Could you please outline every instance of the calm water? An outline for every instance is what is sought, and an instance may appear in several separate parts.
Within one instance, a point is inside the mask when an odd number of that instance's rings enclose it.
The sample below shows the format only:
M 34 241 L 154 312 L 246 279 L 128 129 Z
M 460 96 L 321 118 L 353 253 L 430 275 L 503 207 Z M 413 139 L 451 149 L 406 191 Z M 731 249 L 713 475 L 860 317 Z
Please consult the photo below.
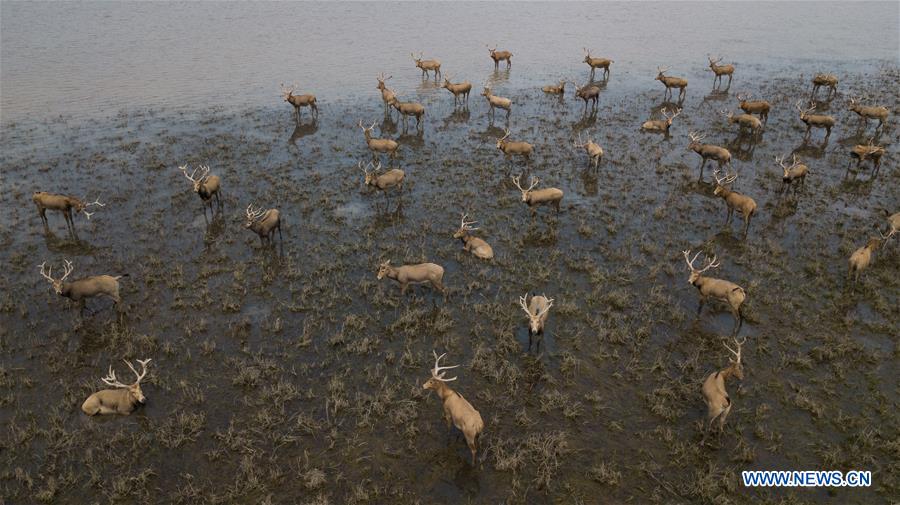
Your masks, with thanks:
M 577 3 L 573 4 L 387 3 L 220 3 L 2 2 L 2 21 L 2 120 L 6 122 L 57 116 L 107 116 L 125 109 L 160 107 L 254 106 L 279 100 L 279 82 L 295 80 L 325 103 L 343 97 L 373 93 L 374 75 L 383 71 L 394 75 L 392 85 L 404 96 L 421 84 L 408 54 L 415 50 L 440 59 L 447 74 L 479 84 L 492 68 L 484 44 L 497 44 L 514 52 L 515 79 L 508 86 L 519 87 L 562 75 L 584 75 L 582 46 L 615 60 L 613 75 L 650 86 L 656 65 L 669 65 L 682 74 L 704 71 L 707 53 L 719 53 L 740 66 L 807 60 L 821 61 L 824 71 L 832 61 L 897 60 L 899 3 Z

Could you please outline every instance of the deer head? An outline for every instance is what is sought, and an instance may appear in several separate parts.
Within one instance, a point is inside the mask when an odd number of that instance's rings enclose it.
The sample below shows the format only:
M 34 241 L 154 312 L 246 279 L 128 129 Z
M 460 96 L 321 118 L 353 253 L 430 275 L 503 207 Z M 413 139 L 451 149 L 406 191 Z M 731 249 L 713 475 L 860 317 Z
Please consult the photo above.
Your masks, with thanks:
M 136 376 L 135 382 L 129 385 L 119 382 L 111 365 L 110 365 L 107 377 L 100 378 L 108 386 L 127 389 L 132 398 L 137 402 L 141 404 L 145 403 L 146 399 L 140 387 L 140 383 L 147 373 L 147 365 L 152 359 L 137 360 L 142 366 L 142 372 L 139 374 L 128 360 L 123 360 L 130 369 Z
M 375 78 L 379 81 L 378 82 L 377 89 L 382 90 L 386 89 L 385 82 L 386 81 L 393 77 L 391 76 L 385 77 L 383 72 L 380 75 Z
M 46 267 L 46 261 L 40 265 L 40 274 L 50 282 L 52 287 L 57 294 L 61 295 L 63 291 L 64 280 L 71 274 L 74 269 L 72 262 L 66 259 L 64 267 L 64 275 L 58 279 L 52 278 L 52 267 Z
M 784 163 L 785 156 L 776 157 L 776 162 L 780 165 L 783 170 L 783 174 L 786 178 L 789 174 L 790 170 L 796 167 L 800 164 L 800 161 L 798 160 L 796 155 L 792 155 L 792 163 L 790 166 L 786 166 Z
M 741 360 L 741 347 L 746 340 L 746 337 L 740 341 L 736 338 L 733 339 L 737 350 L 733 349 L 723 342 L 724 347 L 730 351 L 735 358 L 728 358 L 732 368 L 732 374 L 740 380 L 744 380 L 743 367 Z
M 800 114 L 800 118 L 803 119 L 807 117 L 810 113 L 814 111 L 816 107 L 813 103 L 809 108 L 805 109 L 804 110 L 801 106 L 801 102 L 799 100 L 795 105 Z
M 281 90 L 284 100 L 285 101 L 289 101 L 293 93 L 297 86 L 296 84 L 291 85 L 293 86 L 287 87 L 283 84 L 285 83 L 281 83 Z
M 433 354 L 435 358 L 435 363 L 433 368 L 431 371 L 431 378 L 426 381 L 423 386 L 423 389 L 431 389 L 435 390 L 440 388 L 442 384 L 448 382 L 456 380 L 458 377 L 449 378 L 445 378 L 446 370 L 456 368 L 460 365 L 448 366 L 440 366 L 439 361 L 447 354 L 445 353 L 438 357 L 436 353 L 433 349 Z
M 554 301 L 553 299 L 547 299 L 548 303 L 544 309 L 534 313 L 531 312 L 527 303 L 527 295 L 525 296 L 520 296 L 519 301 L 520 305 L 527 315 L 529 319 L 529 328 L 532 333 L 539 333 L 542 328 L 542 318 L 549 310 L 551 308 Z
M 714 195 L 720 195 L 722 191 L 726 190 L 726 186 L 734 182 L 737 177 L 737 173 L 727 174 L 723 177 L 719 177 L 720 172 L 717 168 L 714 172 L 714 176 L 716 181 L 716 187 L 714 191 Z
M 471 225 L 477 224 L 477 221 L 467 221 L 468 215 L 466 214 L 462 214 L 461 222 L 458 230 L 454 233 L 453 237 L 458 239 L 463 237 L 467 235 L 469 231 L 473 231 L 480 229 L 477 227 L 472 227 Z
M 502 150 L 504 145 L 506 144 L 506 140 L 509 136 L 510 135 L 510 131 L 509 129 L 505 129 L 505 134 L 502 138 L 498 139 L 496 144 L 496 148 Z
M 696 280 L 707 270 L 718 267 L 719 263 L 715 260 L 718 258 L 714 255 L 710 261 L 707 257 L 706 264 L 702 269 L 698 270 L 693 266 L 695 261 L 702 251 L 695 254 L 693 258 L 689 259 L 690 250 L 682 251 L 690 272 L 688 282 L 693 285 Z
M 704 137 L 700 132 L 689 132 L 688 135 L 690 139 L 690 142 L 687 149 L 694 149 L 699 148 Z
M 210 170 L 209 166 L 200 165 L 199 167 L 194 169 L 189 176 L 187 172 L 188 165 L 179 166 L 179 168 L 183 173 L 184 176 L 192 182 L 194 192 L 199 192 L 203 183 L 208 176 Z M 199 177 L 196 177 L 198 171 L 200 171 Z
M 522 193 L 522 201 L 527 203 L 529 192 L 539 183 L 539 179 L 533 175 L 531 178 L 531 184 L 527 189 L 523 189 L 520 184 L 520 176 L 513 176 L 512 180 L 514 184 Z
M 246 215 L 245 228 L 249 228 L 255 223 L 261 219 L 267 212 L 267 210 L 260 208 L 255 208 L 252 203 L 248 205 L 246 211 Z
M 358 123 L 358 126 L 362 129 L 365 136 L 367 140 L 371 138 L 371 133 L 373 130 L 376 123 L 374 120 L 372 124 L 370 127 L 365 127 L 363 124 L 361 118 Z
M 391 269 L 390 260 L 386 260 L 380 264 L 377 273 L 377 279 L 379 280 L 383 279 L 385 275 L 387 275 L 388 271 Z
M 709 65 L 711 69 L 715 67 L 716 65 L 722 61 L 722 58 L 720 57 L 716 59 L 708 55 Z
M 664 116 L 666 120 L 666 124 L 670 127 L 675 117 L 677 117 L 681 113 L 683 109 L 679 108 L 671 115 L 670 115 L 664 110 L 662 111 L 662 115 Z
M 663 81 L 664 80 L 666 76 L 663 74 L 668 71 L 670 67 L 668 67 L 662 68 L 658 66 L 657 68 L 658 70 L 658 74 L 655 80 Z

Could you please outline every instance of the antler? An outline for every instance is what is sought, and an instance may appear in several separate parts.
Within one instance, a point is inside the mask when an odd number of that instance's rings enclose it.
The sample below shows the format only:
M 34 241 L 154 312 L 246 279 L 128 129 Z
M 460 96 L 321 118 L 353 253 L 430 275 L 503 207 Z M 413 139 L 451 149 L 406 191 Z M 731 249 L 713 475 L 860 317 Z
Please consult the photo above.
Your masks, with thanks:
M 747 93 L 745 94 L 739 93 L 736 95 L 739 100 L 740 101 L 745 102 L 743 101 L 748 101 L 752 98 L 752 94 Z
M 64 272 L 63 276 L 59 279 L 54 279 L 52 276 L 52 267 L 46 267 L 46 261 L 39 265 L 40 269 L 40 274 L 52 283 L 53 282 L 62 282 L 71 274 L 74 269 L 72 262 L 66 259 L 64 262 Z
M 548 301 L 547 306 L 535 316 L 539 318 L 544 315 L 552 307 L 554 300 L 554 299 L 547 298 L 545 294 L 541 295 Z
M 704 136 L 699 132 L 693 132 L 693 131 L 688 133 L 688 135 L 692 142 L 699 142 L 703 140 Z
M 107 376 L 100 379 L 105 383 L 110 386 L 120 388 L 128 388 L 131 386 L 119 382 L 111 365 L 110 364 Z
M 256 221 L 264 215 L 266 211 L 260 208 L 254 208 L 252 203 L 248 205 L 246 211 L 247 219 L 250 221 Z
M 507 127 L 507 129 L 505 129 L 505 134 L 502 138 L 498 139 L 501 141 L 504 140 L 509 137 L 510 133 L 510 131 Z
M 582 148 L 586 145 L 585 144 L 581 142 L 580 133 L 579 133 L 577 137 L 577 140 L 573 141 L 575 147 L 578 148 Z
M 477 223 L 477 221 L 466 221 L 468 214 L 464 213 L 461 219 L 460 229 L 468 231 L 476 230 L 480 229 L 477 227 L 472 227 L 470 226 Z
M 802 109 L 801 105 L 802 101 L 798 101 L 797 103 L 796 101 L 795 107 L 797 108 L 801 115 L 805 115 L 812 111 L 816 108 L 815 104 L 813 104 L 807 109 Z
M 731 352 L 736 357 L 733 359 L 729 358 L 729 361 L 735 363 L 740 363 L 741 357 L 741 346 L 747 341 L 745 336 L 740 342 L 737 338 L 733 338 L 735 344 L 738 350 L 733 349 L 723 342 L 723 346 Z
M 147 363 L 153 360 L 148 358 L 149 359 L 143 360 L 137 360 L 142 366 L 142 372 L 139 374 L 128 360 L 123 360 L 126 364 L 136 376 L 137 378 L 135 382 L 138 385 L 147 373 Z
M 436 353 L 433 349 L 433 354 L 435 357 L 435 363 L 434 367 L 431 372 L 434 379 L 444 382 L 452 381 L 457 379 L 457 377 L 447 379 L 443 378 L 447 371 L 441 371 L 455 368 L 460 365 L 450 366 L 445 366 L 443 367 L 439 366 L 439 361 L 447 354 L 445 353 L 438 357 Z
M 685 251 L 682 251 L 686 262 L 690 270 L 699 274 L 703 273 L 711 268 L 715 268 L 719 266 L 716 255 L 713 256 L 712 260 L 707 259 L 707 263 L 702 270 L 697 270 L 693 265 L 695 261 L 702 251 L 698 251 L 692 259 L 688 259 L 690 253 L 690 249 Z
M 791 169 L 797 166 L 800 162 L 795 154 L 792 157 L 792 164 L 789 166 L 785 166 L 784 161 L 785 156 L 776 157 L 775 159 L 783 169 L 786 174 L 790 169 Z
M 672 116 L 669 116 L 665 110 L 662 111 L 663 116 L 670 122 L 681 113 L 683 109 L 680 108 L 676 110 Z
M 520 296 L 519 298 L 519 302 L 521 307 L 526 313 L 530 318 L 533 315 L 529 309 L 527 303 L 527 292 L 525 296 Z
M 735 181 L 737 177 L 737 173 L 731 174 L 732 175 L 727 174 L 721 178 L 718 176 L 719 170 L 715 168 L 714 172 L 714 176 L 719 186 L 724 186 L 731 183 Z
M 692 259 L 688 259 L 690 252 L 690 250 L 689 250 L 682 251 L 683 254 L 686 262 L 688 266 L 691 271 L 693 271 L 696 269 L 692 266 L 694 262 L 701 253 L 703 251 L 698 251 L 698 253 L 696 253 Z
M 658 66 L 657 68 L 659 73 L 662 74 L 666 72 L 671 68 L 669 67 L 662 68 Z
M 531 177 L 531 184 L 528 189 L 523 189 L 520 184 L 520 176 L 516 176 L 512 178 L 513 182 L 517 187 L 523 194 L 527 193 L 533 189 L 539 182 L 538 178 L 534 176 Z

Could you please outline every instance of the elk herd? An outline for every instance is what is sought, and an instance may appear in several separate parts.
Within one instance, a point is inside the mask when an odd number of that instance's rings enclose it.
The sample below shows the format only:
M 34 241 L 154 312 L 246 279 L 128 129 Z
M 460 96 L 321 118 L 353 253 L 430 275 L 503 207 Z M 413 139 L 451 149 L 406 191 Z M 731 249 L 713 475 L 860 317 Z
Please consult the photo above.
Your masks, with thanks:
M 748 297 L 746 289 L 731 281 L 705 275 L 721 265 L 715 254 L 701 266 L 694 265 L 701 253 L 682 251 L 689 273 L 687 282 L 698 290 L 699 300 L 696 315 L 700 316 L 705 303 L 712 298 L 725 305 L 733 316 L 733 346 L 723 345 L 731 355 L 728 366 L 709 375 L 700 388 L 708 409 L 706 432 L 711 431 L 716 422 L 720 432 L 733 405 L 725 388 L 729 379 L 743 380 L 742 347 L 747 339 L 736 339 L 745 319 L 742 309 Z M 732 165 L 732 153 L 725 147 L 703 142 L 705 135 L 691 130 L 687 149 L 700 156 L 700 180 L 707 162 L 715 162 L 713 195 L 724 200 L 727 225 L 737 213 L 743 220 L 743 237 L 747 235 L 758 206 L 752 197 L 733 189 L 738 176 Z M 422 388 L 434 391 L 442 403 L 446 424 L 462 431 L 475 464 L 479 437 L 484 428 L 484 420 L 470 402 L 447 384 L 458 377 L 446 378 L 446 371 L 460 366 L 440 366 L 442 356 L 433 351 L 434 365 Z M 46 262 L 39 265 L 40 275 L 48 281 L 56 294 L 76 302 L 83 314 L 87 298 L 107 297 L 120 309 L 119 280 L 128 275 L 95 275 L 67 281 L 74 270 L 73 262 L 64 260 L 62 276 L 56 278 Z M 140 386 L 151 359 L 137 360 L 142 368 L 139 374 L 129 361 L 124 361 L 137 378 L 131 385 L 119 382 L 111 365 L 102 382 L 113 389 L 100 390 L 85 400 L 81 408 L 85 414 L 128 414 L 146 401 Z M 401 145 L 396 140 L 374 136 L 375 121 L 367 127 L 361 119 L 357 122 L 373 160 L 357 163 L 364 176 L 363 186 L 384 193 L 403 190 L 405 172 L 397 167 L 382 171 L 380 156 L 385 154 L 393 164 Z M 543 94 L 565 96 L 566 84 L 573 84 L 575 97 L 583 100 L 585 112 L 597 110 L 604 81 L 609 79 L 612 59 L 595 56 L 585 47 L 583 61 L 589 68 L 588 82 L 580 84 L 569 78 L 541 88 Z M 426 284 L 446 298 L 445 268 L 435 262 L 393 266 L 389 258 L 378 265 L 376 279 L 390 279 L 398 284 L 403 296 L 411 285 Z M 62 212 L 70 233 L 75 234 L 74 214 L 83 213 L 88 220 L 93 213 L 86 209 L 106 206 L 98 200 L 87 204 L 81 198 L 35 191 L 32 198 L 44 226 L 48 230 L 47 210 Z M 678 107 L 658 111 L 662 118 L 652 118 L 642 123 L 640 130 L 668 135 L 676 118 L 682 113 L 688 80 L 668 74 L 669 68 L 657 67 L 656 79 L 665 87 L 664 98 L 671 99 L 677 90 Z M 739 114 L 725 110 L 721 111 L 727 122 L 756 137 L 762 134 L 773 106 L 766 100 L 753 100 L 750 94 L 737 94 Z M 192 191 L 200 197 L 205 214 L 221 209 L 223 180 L 204 164 L 191 170 L 186 164 L 177 168 L 191 184 Z M 244 227 L 258 236 L 262 245 L 272 244 L 276 231 L 283 248 L 282 215 L 278 208 L 257 207 L 252 201 L 245 209 Z M 525 188 L 518 174 L 510 179 L 534 217 L 539 207 L 552 207 L 559 216 L 564 190 L 554 187 L 539 187 L 540 179 L 533 175 Z M 530 349 L 536 336 L 538 351 L 554 300 L 546 295 L 525 295 L 518 298 L 518 304 L 525 313 Z M 396 111 L 405 123 L 414 118 L 419 131 L 427 115 L 424 104 L 402 100 L 386 84 L 392 77 L 381 72 L 376 79 L 386 115 Z M 442 88 L 453 94 L 454 106 L 467 106 L 472 85 L 469 81 L 452 82 L 451 76 L 443 76 L 439 59 L 425 59 L 422 53 L 410 54 L 423 79 L 443 77 Z M 887 230 L 850 255 L 848 277 L 855 281 L 870 264 L 874 252 L 900 230 L 900 212 L 888 216 Z M 496 255 L 490 243 L 476 234 L 476 223 L 464 211 L 452 238 L 460 240 L 464 251 L 481 260 L 492 261 Z M 812 169 L 795 154 L 774 159 L 782 174 L 782 187 L 800 189 Z M 816 113 L 816 102 L 795 102 L 807 139 L 813 129 L 824 130 L 826 140 L 837 122 L 833 116 Z M 320 112 L 315 94 L 295 94 L 299 86 L 282 86 L 283 100 L 292 106 L 298 123 L 304 108 L 315 121 Z M 511 140 L 509 127 L 495 145 L 508 161 L 517 156 L 530 164 L 535 146 L 523 140 Z M 864 104 L 854 96 L 848 106 L 864 126 L 874 119 L 882 130 L 889 115 L 887 107 Z M 487 102 L 487 114 L 492 120 L 498 109 L 510 120 L 514 100 L 495 94 L 492 85 L 484 81 L 481 94 Z M 574 148 L 583 152 L 593 170 L 598 168 L 604 157 L 604 148 L 590 136 L 583 141 L 580 134 L 572 140 Z M 851 157 L 859 164 L 871 160 L 875 176 L 885 149 L 871 142 L 853 147 Z M 722 63 L 722 57 L 708 57 L 709 70 L 714 73 L 713 88 L 731 85 L 736 66 Z M 838 79 L 834 75 L 818 74 L 813 77 L 812 97 L 826 87 L 829 99 L 837 94 Z M 510 70 L 513 53 L 486 45 L 496 70 L 502 62 Z M 601 71 L 603 82 L 593 81 L 597 71 Z

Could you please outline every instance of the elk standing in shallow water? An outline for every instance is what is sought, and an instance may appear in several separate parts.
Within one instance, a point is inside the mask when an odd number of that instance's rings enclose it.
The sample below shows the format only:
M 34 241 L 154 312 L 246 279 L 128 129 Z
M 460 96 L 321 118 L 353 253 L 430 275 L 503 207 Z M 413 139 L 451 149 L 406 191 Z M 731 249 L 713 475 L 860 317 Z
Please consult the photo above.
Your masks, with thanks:
M 820 87 L 825 87 L 829 88 L 829 98 L 836 93 L 836 87 L 838 83 L 838 79 L 835 75 L 818 73 L 812 78 L 813 87 L 812 92 L 813 98 Z
M 499 70 L 499 63 L 502 61 L 506 61 L 507 65 L 507 70 L 511 69 L 511 57 L 514 55 L 508 51 L 496 51 L 496 45 L 493 49 L 486 45 L 490 54 L 491 59 L 494 61 L 495 70 Z
M 469 94 L 472 88 L 472 84 L 467 81 L 455 84 L 451 83 L 451 76 L 446 76 L 441 87 L 446 89 L 454 95 L 454 105 L 461 104 L 468 104 Z
M 669 66 L 664 69 L 658 67 L 658 74 L 655 80 L 658 80 L 663 83 L 666 89 L 664 96 L 664 98 L 671 98 L 672 91 L 673 87 L 679 89 L 679 97 L 678 99 L 679 103 L 683 100 L 686 93 L 686 88 L 688 84 L 688 80 L 681 78 L 663 75 L 669 70 Z
M 871 141 L 866 145 L 857 145 L 852 148 L 850 153 L 851 159 L 857 159 L 856 169 L 859 170 L 861 163 L 867 160 L 872 160 L 873 169 L 872 176 L 877 176 L 880 167 L 881 159 L 885 152 L 884 147 L 875 145 Z
M 435 364 L 431 372 L 431 378 L 424 383 L 423 389 L 434 390 L 442 401 L 444 416 L 449 431 L 451 424 L 462 432 L 472 455 L 472 465 L 476 463 L 477 441 L 479 436 L 483 430 L 484 424 L 479 412 L 460 394 L 451 389 L 446 383 L 457 379 L 457 377 L 445 378 L 446 370 L 458 367 L 460 365 L 440 367 L 439 362 L 447 353 L 438 356 L 434 350 Z
M 721 62 L 722 58 L 714 59 L 712 57 L 708 57 L 710 70 L 714 72 L 715 75 L 714 80 L 714 89 L 717 81 L 721 87 L 722 81 L 722 76 L 728 75 L 729 79 L 726 89 L 730 87 L 732 80 L 734 70 L 734 66 L 730 64 L 724 65 L 719 65 L 719 62 Z
M 204 204 L 204 216 L 207 205 L 212 213 L 213 210 L 212 205 L 212 197 L 215 196 L 217 206 L 221 206 L 219 193 L 220 185 L 220 177 L 213 175 L 209 175 L 210 167 L 201 165 L 197 168 L 189 175 L 187 174 L 188 165 L 179 167 L 185 177 L 192 182 L 193 187 L 193 191 L 199 195 Z M 200 176 L 197 178 L 197 171 L 201 171 Z
M 799 189 L 800 184 L 805 186 L 805 178 L 809 171 L 808 166 L 800 162 L 795 155 L 792 158 L 792 164 L 789 166 L 785 166 L 784 161 L 784 156 L 780 157 L 776 157 L 776 162 L 780 165 L 783 170 L 782 185 L 783 189 L 796 183 L 795 189 Z
M 751 100 L 752 95 L 744 95 L 738 94 L 737 97 L 739 101 L 739 106 L 746 114 L 759 114 L 761 121 L 765 124 L 767 123 L 768 115 L 771 107 L 768 101 L 762 100 Z
M 362 162 L 358 162 L 358 167 L 364 171 L 365 177 L 364 183 L 367 186 L 373 187 L 386 193 L 386 190 L 397 186 L 402 192 L 402 185 L 405 174 L 403 170 L 397 169 L 391 169 L 382 174 L 377 173 L 381 167 L 380 163 L 374 165 L 370 162 L 364 167 Z M 368 171 L 368 166 L 373 166 L 372 172 Z
M 385 112 L 388 115 L 390 108 L 390 102 L 394 99 L 396 95 L 394 91 L 386 87 L 385 81 L 391 79 L 392 76 L 385 77 L 383 72 L 380 75 L 376 77 L 378 84 L 376 88 L 380 90 L 384 106 Z
M 584 102 L 584 112 L 587 112 L 587 105 L 590 100 L 592 103 L 591 111 L 596 111 L 598 107 L 600 90 L 598 86 L 588 83 L 584 86 L 580 86 L 576 83 L 573 83 L 575 87 L 575 98 L 581 98 Z
M 530 157 L 533 152 L 533 146 L 529 143 L 521 141 L 510 141 L 506 140 L 510 134 L 510 130 L 506 128 L 504 137 L 497 140 L 496 147 L 497 149 L 502 151 L 508 160 L 512 155 L 518 155 L 524 157 L 526 161 L 530 161 Z
M 84 312 L 87 299 L 99 296 L 105 296 L 112 299 L 117 309 L 121 300 L 119 294 L 119 279 L 128 276 L 128 274 L 116 276 L 104 275 L 90 276 L 70 282 L 64 280 L 72 273 L 74 267 L 70 260 L 65 260 L 64 272 L 62 277 L 58 279 L 52 278 L 52 267 L 46 268 L 46 262 L 39 265 L 41 274 L 51 285 L 54 291 L 59 295 L 70 299 L 78 304 L 80 308 L 80 315 Z
M 705 166 L 709 160 L 715 160 L 718 164 L 720 168 L 731 163 L 731 153 L 725 148 L 714 145 L 701 143 L 704 137 L 700 133 L 689 132 L 690 143 L 687 148 L 694 151 L 701 156 L 700 169 L 700 179 L 702 179 Z
M 106 389 L 91 394 L 83 404 L 81 408 L 88 416 L 112 414 L 128 415 L 136 409 L 138 405 L 143 405 L 146 399 L 141 390 L 140 383 L 147 373 L 147 365 L 152 359 L 137 360 L 142 367 L 142 372 L 138 373 L 128 360 L 124 360 L 127 365 L 136 376 L 135 382 L 130 385 L 119 382 L 111 365 L 107 376 L 101 379 L 104 383 L 118 389 Z
M 831 129 L 835 124 L 835 120 L 831 115 L 809 114 L 816 109 L 816 105 L 811 105 L 808 109 L 803 109 L 799 101 L 795 105 L 800 114 L 800 120 L 804 122 L 807 126 L 805 136 L 804 138 L 808 138 L 812 128 L 822 128 L 826 129 L 826 134 L 825 139 L 829 138 L 831 133 Z
M 861 124 L 866 125 L 870 119 L 879 121 L 878 125 L 875 130 L 881 129 L 887 119 L 889 112 L 887 108 L 883 106 L 862 106 L 857 99 L 850 97 L 850 103 L 849 110 L 857 114 L 859 116 Z
M 745 129 L 750 131 L 751 135 L 756 136 L 762 131 L 762 121 L 754 115 L 745 113 L 736 115 L 732 112 L 722 110 L 724 111 L 720 111 L 726 118 L 729 124 L 738 124 L 741 131 L 745 130 Z
M 668 136 L 670 128 L 675 117 L 676 117 L 681 113 L 683 109 L 678 109 L 670 116 L 664 108 L 661 112 L 665 119 L 649 120 L 645 121 L 640 128 L 644 131 L 656 133 L 663 133 Z
M 726 344 L 722 343 L 735 357 L 729 359 L 730 365 L 724 369 L 710 374 L 703 383 L 702 392 L 708 408 L 707 422 L 708 421 L 706 432 L 711 431 L 714 421 L 719 420 L 719 433 L 723 433 L 726 419 L 732 407 L 732 403 L 725 387 L 726 380 L 734 377 L 740 380 L 744 380 L 743 367 L 741 360 L 741 347 L 747 338 L 739 341 L 735 338 L 736 349 L 731 348 Z
M 273 244 L 273 240 L 276 228 L 281 242 L 283 246 L 283 238 L 281 228 L 280 212 L 276 209 L 270 209 L 266 210 L 255 208 L 250 203 L 246 210 L 246 215 L 245 228 L 255 232 L 259 237 L 263 246 L 267 243 Z
M 682 252 L 690 271 L 688 282 L 698 289 L 700 296 L 697 314 L 700 315 L 704 304 L 709 297 L 726 302 L 729 306 L 735 321 L 733 331 L 734 335 L 741 328 L 743 320 L 741 308 L 746 298 L 746 294 L 743 288 L 732 282 L 720 279 L 702 276 L 705 271 L 719 266 L 715 256 L 709 260 L 703 269 L 697 270 L 692 265 L 701 252 L 697 252 L 693 259 L 689 259 L 690 249 Z
M 537 206 L 545 205 L 549 206 L 551 205 L 555 207 L 557 214 L 560 212 L 560 207 L 561 201 L 564 195 L 563 191 L 557 188 L 546 188 L 538 190 L 532 189 L 540 182 L 537 177 L 532 176 L 529 188 L 525 189 L 520 186 L 520 176 L 516 176 L 511 178 L 514 185 L 522 192 L 522 201 L 530 206 L 533 218 L 536 214 L 537 210 Z
M 494 95 L 491 88 L 488 84 L 484 84 L 484 88 L 482 94 L 487 100 L 489 104 L 489 116 L 493 119 L 495 112 L 495 108 L 498 108 L 506 110 L 506 117 L 508 121 L 511 111 L 511 105 L 512 103 L 510 99 Z
M 746 236 L 749 229 L 750 221 L 756 210 L 757 206 L 756 202 L 751 198 L 731 190 L 727 186 L 733 183 L 737 177 L 737 173 L 720 178 L 718 175 L 719 170 L 715 170 L 714 174 L 716 181 L 716 186 L 714 191 L 714 195 L 719 196 L 725 201 L 728 210 L 725 224 L 727 225 L 733 217 L 735 210 L 741 213 L 745 221 L 744 236 Z
M 583 62 L 590 66 L 590 80 L 594 80 L 595 71 L 598 67 L 604 69 L 603 78 L 604 80 L 608 79 L 610 71 L 610 65 L 615 61 L 605 58 L 595 58 L 591 56 L 591 51 L 586 48 L 583 48 L 585 55 Z
M 533 295 L 530 302 L 527 302 L 527 295 L 518 298 L 521 307 L 526 313 L 529 319 L 529 344 L 528 349 L 530 350 L 532 346 L 532 339 L 533 335 L 542 336 L 545 324 L 549 314 L 549 309 L 552 307 L 554 300 L 550 299 L 543 295 Z M 539 353 L 541 340 L 539 338 L 537 346 Z
M 52 210 L 62 212 L 69 230 L 74 236 L 75 230 L 72 212 L 82 212 L 88 220 L 95 213 L 87 212 L 86 208 L 94 205 L 102 207 L 106 206 L 98 200 L 91 203 L 86 203 L 79 199 L 74 197 L 43 192 L 34 192 L 32 198 L 36 206 L 45 229 L 49 230 L 48 220 L 46 216 L 46 210 Z
M 390 104 L 399 112 L 403 119 L 405 129 L 408 123 L 408 118 L 411 116 L 416 118 L 416 129 L 420 129 L 420 121 L 425 112 L 425 108 L 422 104 L 413 102 L 401 102 L 394 96 L 391 101 Z
M 869 267 L 872 259 L 873 252 L 880 246 L 882 242 L 887 240 L 892 234 L 884 235 L 879 232 L 881 236 L 881 239 L 873 237 L 869 239 L 867 245 L 858 249 L 851 254 L 848 263 L 848 280 L 852 275 L 854 282 L 858 282 L 861 272 Z
M 395 267 L 390 264 L 390 260 L 387 260 L 380 264 L 377 273 L 377 279 L 380 280 L 386 277 L 399 283 L 401 288 L 401 295 L 405 294 L 409 284 L 413 284 L 430 283 L 434 289 L 446 295 L 446 292 L 442 280 L 444 273 L 444 268 L 439 265 L 432 263 L 426 263 L 411 265 L 407 265 Z
M 296 121 L 300 123 L 301 117 L 300 109 L 303 107 L 309 107 L 315 120 L 318 116 L 318 110 L 315 95 L 310 94 L 300 95 L 294 95 L 293 92 L 296 88 L 296 84 L 289 88 L 286 88 L 283 83 L 281 85 L 284 101 L 290 103 L 295 108 L 296 116 Z
M 482 259 L 492 259 L 494 255 L 492 248 L 486 241 L 476 236 L 470 234 L 469 232 L 480 229 L 470 226 L 477 223 L 477 221 L 466 221 L 468 215 L 463 213 L 460 225 L 453 237 L 461 240 L 464 245 L 464 250 L 471 253 L 475 256 Z
M 399 145 L 396 141 L 389 139 L 373 138 L 371 133 L 374 128 L 375 122 L 368 128 L 363 125 L 362 120 L 359 120 L 358 125 L 363 131 L 367 145 L 373 156 L 373 161 L 378 161 L 378 153 L 387 153 L 391 161 L 395 158 Z
M 591 163 L 595 169 L 598 168 L 599 163 L 601 160 L 604 153 L 602 147 L 590 138 L 585 142 L 581 142 L 580 135 L 579 133 L 578 139 L 574 142 L 574 147 L 584 149 L 588 156 Z
M 434 59 L 426 60 L 422 59 L 423 57 L 422 53 L 420 52 L 418 57 L 411 53 L 411 58 L 415 61 L 416 67 L 422 70 L 422 77 L 423 79 L 427 78 L 429 71 L 433 72 L 435 81 L 441 73 L 441 64 L 439 60 Z

